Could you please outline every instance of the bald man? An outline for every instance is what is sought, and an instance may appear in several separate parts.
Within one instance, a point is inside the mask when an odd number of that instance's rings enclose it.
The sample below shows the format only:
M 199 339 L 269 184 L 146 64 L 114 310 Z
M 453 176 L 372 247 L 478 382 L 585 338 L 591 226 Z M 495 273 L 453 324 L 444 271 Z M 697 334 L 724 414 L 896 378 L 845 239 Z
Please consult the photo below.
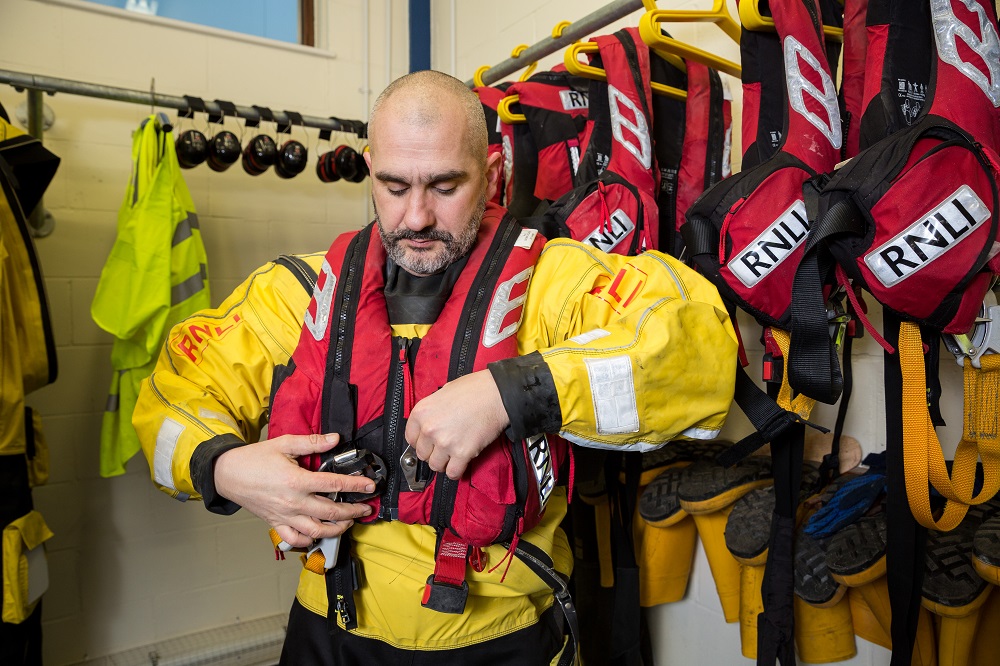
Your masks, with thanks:
M 328 252 L 280 259 L 257 270 L 218 309 L 202 312 L 174 328 L 142 393 L 133 419 L 156 485 L 178 499 L 200 498 L 213 513 L 230 514 L 242 507 L 263 519 L 288 546 L 307 549 L 323 538 L 341 537 L 339 565 L 323 574 L 304 568 L 289 619 L 282 664 L 548 664 L 572 661 L 551 584 L 517 556 L 505 563 L 508 545 L 459 549 L 472 555 L 464 570 L 464 606 L 450 607 L 428 598 L 442 539 L 453 544 L 455 535 L 407 517 L 402 452 L 412 451 L 442 478 L 468 483 L 472 460 L 540 433 L 557 434 L 577 446 L 644 451 L 678 438 L 711 438 L 720 431 L 732 397 L 736 348 L 734 332 L 714 286 L 669 257 L 652 251 L 637 257 L 611 256 L 565 238 L 546 242 L 491 203 L 498 181 L 500 156 L 487 157 L 487 134 L 480 102 L 458 79 L 427 70 L 395 80 L 376 100 L 369 127 L 374 223 L 336 239 Z M 573 556 L 559 525 L 566 513 L 566 486 L 548 487 L 528 474 L 542 510 L 517 547 L 560 576 L 569 577 Z M 374 502 L 333 502 L 330 493 L 373 493 L 369 478 L 308 470 L 294 462 L 301 456 L 365 447 L 383 458 L 389 480 Z M 436 373 L 449 378 L 421 393 L 419 379 Z M 257 441 L 271 409 L 270 439 Z M 314 284 L 300 277 L 311 270 L 320 275 Z M 433 338 L 435 353 L 418 354 Z M 440 333 L 456 330 L 454 345 Z

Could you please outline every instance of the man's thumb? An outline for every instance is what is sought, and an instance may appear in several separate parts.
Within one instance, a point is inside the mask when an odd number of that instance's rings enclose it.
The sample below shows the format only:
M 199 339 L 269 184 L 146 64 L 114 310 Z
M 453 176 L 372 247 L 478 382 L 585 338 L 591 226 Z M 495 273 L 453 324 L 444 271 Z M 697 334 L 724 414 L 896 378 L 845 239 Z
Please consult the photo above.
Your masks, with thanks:
M 294 456 L 299 456 L 328 451 L 339 443 L 340 439 L 338 433 L 318 434 L 314 433 L 306 435 L 285 435 L 284 450 L 286 454 Z

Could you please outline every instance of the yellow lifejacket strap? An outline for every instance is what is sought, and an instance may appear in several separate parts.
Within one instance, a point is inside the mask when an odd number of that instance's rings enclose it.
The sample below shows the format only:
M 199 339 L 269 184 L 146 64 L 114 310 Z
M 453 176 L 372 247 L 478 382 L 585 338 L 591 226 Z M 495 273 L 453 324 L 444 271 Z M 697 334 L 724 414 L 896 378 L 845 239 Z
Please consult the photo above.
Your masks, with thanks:
M 776 402 L 780 408 L 796 413 L 804 420 L 809 420 L 812 411 L 816 404 L 815 400 L 803 394 L 798 395 L 792 398 L 792 389 L 788 381 L 789 374 L 786 369 L 782 374 L 781 385 Z M 786 331 L 772 327 L 771 331 L 774 339 L 781 351 L 786 364 L 789 356 L 790 334 Z
M 963 436 L 956 450 L 950 476 L 946 466 L 942 449 L 929 414 L 922 342 L 918 325 L 911 322 L 901 322 L 898 345 L 903 387 L 903 440 L 907 496 L 912 513 L 919 523 L 928 528 L 949 532 L 959 525 L 970 505 L 980 504 L 994 497 L 1000 489 L 1000 442 L 998 438 L 998 401 L 1000 397 L 1000 354 L 982 355 L 980 369 L 973 367 L 970 359 L 964 361 L 964 393 Z M 939 519 L 933 517 L 930 504 L 930 484 L 948 500 Z M 974 493 L 977 462 L 981 457 L 985 483 L 979 493 Z

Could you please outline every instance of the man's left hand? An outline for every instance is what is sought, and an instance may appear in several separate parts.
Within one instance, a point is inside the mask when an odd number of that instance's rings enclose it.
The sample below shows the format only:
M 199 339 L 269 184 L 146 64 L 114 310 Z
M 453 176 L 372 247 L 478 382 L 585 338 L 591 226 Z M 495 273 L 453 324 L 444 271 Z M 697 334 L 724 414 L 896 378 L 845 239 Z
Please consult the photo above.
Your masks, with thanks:
M 405 439 L 416 451 L 419 458 L 426 461 L 433 471 L 446 473 L 449 478 L 456 480 L 460 478 L 470 461 L 498 437 L 510 423 L 493 377 L 487 369 L 458 378 L 418 402 L 411 411 L 405 430 Z

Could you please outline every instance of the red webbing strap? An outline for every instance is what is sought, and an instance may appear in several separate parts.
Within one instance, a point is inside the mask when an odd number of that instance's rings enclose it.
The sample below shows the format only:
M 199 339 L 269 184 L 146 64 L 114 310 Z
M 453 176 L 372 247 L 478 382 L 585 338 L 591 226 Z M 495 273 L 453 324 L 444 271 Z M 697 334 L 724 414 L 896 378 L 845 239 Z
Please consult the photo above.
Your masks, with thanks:
M 466 561 L 469 549 L 468 545 L 464 543 L 448 529 L 443 531 L 438 551 L 435 558 L 435 567 L 433 576 L 435 583 L 443 583 L 455 586 L 461 586 L 465 579 Z

